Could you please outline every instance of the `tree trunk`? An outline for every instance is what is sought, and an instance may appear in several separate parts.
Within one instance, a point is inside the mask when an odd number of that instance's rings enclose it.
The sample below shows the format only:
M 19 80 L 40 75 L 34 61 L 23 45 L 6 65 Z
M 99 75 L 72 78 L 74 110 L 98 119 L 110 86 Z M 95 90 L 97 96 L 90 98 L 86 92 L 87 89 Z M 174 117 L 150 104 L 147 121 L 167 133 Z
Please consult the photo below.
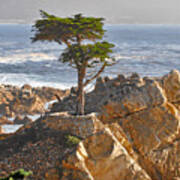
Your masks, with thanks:
M 85 71 L 86 69 L 84 68 L 82 68 L 78 70 L 78 84 L 77 99 L 77 106 L 76 111 L 77 115 L 84 115 L 85 102 L 84 91 L 84 86 L 83 81 L 85 77 Z

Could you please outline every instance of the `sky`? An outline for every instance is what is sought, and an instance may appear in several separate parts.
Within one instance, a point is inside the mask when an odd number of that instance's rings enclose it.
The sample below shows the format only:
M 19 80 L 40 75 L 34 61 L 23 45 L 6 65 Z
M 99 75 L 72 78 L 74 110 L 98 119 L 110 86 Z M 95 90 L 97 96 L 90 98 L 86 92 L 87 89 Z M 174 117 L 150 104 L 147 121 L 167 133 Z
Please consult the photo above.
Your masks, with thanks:
M 82 13 L 88 16 L 93 16 L 104 17 L 107 23 L 114 24 L 120 24 L 124 23 L 131 24 L 137 24 L 141 23 L 146 24 L 180 24 L 180 0 L 0 0 L 0 23 L 33 23 L 36 19 L 40 18 L 39 11 L 41 9 L 46 11 L 51 14 L 59 16 L 70 16 L 78 13 Z

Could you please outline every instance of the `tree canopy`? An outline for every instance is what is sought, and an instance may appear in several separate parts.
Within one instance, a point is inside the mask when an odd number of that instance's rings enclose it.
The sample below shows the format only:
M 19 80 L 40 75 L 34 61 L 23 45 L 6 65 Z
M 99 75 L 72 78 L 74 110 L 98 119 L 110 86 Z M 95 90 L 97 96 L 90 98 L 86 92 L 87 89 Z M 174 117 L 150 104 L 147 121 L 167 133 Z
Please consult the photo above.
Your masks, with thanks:
M 34 30 L 36 35 L 32 38 L 33 42 L 38 41 L 44 41 L 46 40 L 51 41 L 55 41 L 60 44 L 64 43 L 68 45 L 69 44 L 80 42 L 83 40 L 91 40 L 93 41 L 97 39 L 102 39 L 103 36 L 105 31 L 102 27 L 103 27 L 103 18 L 87 17 L 82 16 L 82 14 L 78 14 L 73 17 L 62 18 L 51 15 L 46 12 L 41 10 L 41 15 L 43 19 L 37 20 L 34 26 Z

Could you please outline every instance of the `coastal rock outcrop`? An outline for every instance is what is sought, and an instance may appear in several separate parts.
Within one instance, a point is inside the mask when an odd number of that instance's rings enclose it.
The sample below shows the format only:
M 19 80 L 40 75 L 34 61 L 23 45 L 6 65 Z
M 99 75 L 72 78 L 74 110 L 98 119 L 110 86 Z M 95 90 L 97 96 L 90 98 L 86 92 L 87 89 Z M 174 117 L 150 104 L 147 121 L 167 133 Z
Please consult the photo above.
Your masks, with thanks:
M 113 90 L 107 99 L 103 97 L 102 107 L 98 117 L 105 126 L 105 131 L 108 129 L 111 135 L 117 139 L 129 156 L 136 164 L 145 174 L 140 179 L 165 180 L 180 179 L 180 166 L 179 162 L 180 146 L 180 131 L 179 100 L 178 100 L 180 89 L 180 76 L 179 72 L 175 70 L 161 78 L 147 78 L 141 79 L 136 76 L 137 79 L 134 82 L 134 77 L 126 78 L 128 79 L 122 78 L 123 82 L 118 84 L 115 80 L 111 80 L 111 84 L 115 83 Z M 89 179 L 134 179 L 133 175 L 129 172 L 130 176 L 120 176 L 127 171 L 125 167 L 122 172 L 118 169 L 118 165 L 114 168 L 113 163 L 109 166 L 106 163 L 105 159 L 103 156 L 99 158 L 99 156 L 95 157 L 91 155 L 91 151 L 98 154 L 100 148 L 106 155 L 106 149 L 103 145 L 106 140 L 110 143 L 111 141 L 106 138 L 102 141 L 94 134 L 81 143 L 75 154 L 67 158 L 64 164 L 64 179 L 76 179 L 78 173 L 78 179 L 86 172 L 88 175 Z M 98 86 L 95 90 L 96 92 L 101 87 L 105 88 L 107 85 L 101 80 Z M 85 142 L 92 142 L 92 147 L 90 152 L 88 146 L 84 145 Z M 109 163 L 113 158 L 107 153 Z M 84 170 L 82 174 L 79 171 L 83 169 L 79 164 L 83 164 Z M 121 163 L 119 158 L 119 164 L 125 165 L 125 162 Z M 97 141 L 90 140 L 93 136 Z M 109 167 L 111 167 L 111 171 L 107 171 Z M 98 168 L 99 163 L 102 168 Z M 106 145 L 107 147 L 111 147 L 111 145 Z M 78 155 L 78 151 L 82 151 Z
M 178 71 L 173 71 L 158 80 L 152 79 L 151 83 L 156 84 L 156 88 L 149 87 L 148 89 L 150 93 L 143 93 L 139 96 L 134 92 L 135 90 L 130 91 L 121 98 L 117 96 L 111 99 L 103 108 L 100 118 L 103 123 L 108 125 L 111 124 L 116 124 L 122 128 L 132 147 L 135 151 L 137 155 L 137 160 L 140 165 L 147 173 L 153 180 L 159 179 L 168 180 L 180 178 L 180 164 L 178 163 L 180 160 L 179 156 L 180 150 L 180 143 L 179 139 L 180 135 L 180 123 L 179 108 L 178 110 L 179 104 L 178 95 L 180 91 L 180 75 Z M 145 78 L 144 80 L 145 87 L 148 82 Z M 144 85 L 140 87 L 142 93 L 143 92 Z M 157 102 L 153 104 L 153 98 Z M 126 104 L 124 104 L 124 99 L 126 99 Z M 130 111 L 130 109 L 134 109 L 136 111 Z M 147 103 L 144 102 L 148 99 Z M 129 111 L 128 115 L 126 112 Z M 142 104 L 142 99 L 144 100 Z M 154 94 L 152 93 L 157 92 Z
M 142 78 L 138 76 L 139 75 L 135 73 L 130 76 L 131 77 L 126 77 L 122 75 L 117 76 L 117 78 L 111 79 L 107 77 L 102 78 L 102 77 L 98 78 L 96 82 L 96 84 L 93 91 L 85 95 L 85 101 L 86 99 L 85 107 L 85 111 L 87 114 L 93 112 L 101 112 L 102 107 L 103 105 L 108 103 L 111 99 L 119 98 L 123 98 L 125 94 L 125 97 L 123 101 L 124 105 L 129 106 L 132 110 L 128 109 L 126 113 L 130 113 L 132 111 L 136 111 L 144 106 L 154 105 L 156 103 L 163 103 L 160 101 L 164 101 L 165 96 L 162 95 L 160 86 L 157 81 L 153 80 L 154 79 L 148 78 L 142 79 Z M 70 95 L 66 97 L 60 102 L 55 103 L 52 107 L 51 111 L 54 112 L 66 111 L 70 111 L 74 112 L 76 109 L 75 105 L 76 103 L 76 97 L 74 93 L 71 93 Z M 135 105 L 128 105 L 128 103 L 137 103 L 133 101 L 136 99 L 130 99 L 132 98 L 137 98 L 136 102 L 140 97 L 141 101 L 141 103 L 139 100 L 139 107 Z M 149 99 L 144 98 L 147 96 Z M 134 109 L 135 107 L 139 109 Z M 127 96 L 129 95 L 130 97 Z M 158 99 L 155 98 L 160 98 Z
M 83 116 L 75 116 L 67 112 L 55 113 L 47 114 L 36 121 L 26 125 L 20 129 L 14 134 L 9 135 L 0 140 L 0 176 L 4 176 L 13 170 L 23 167 L 27 170 L 33 171 L 32 179 L 93 180 L 120 180 L 176 180 L 180 178 L 180 116 L 179 107 L 180 75 L 178 71 L 172 71 L 166 76 L 155 78 L 140 78 L 136 73 L 129 77 L 119 76 L 114 79 L 102 78 L 97 81 L 94 91 L 87 94 L 86 97 L 93 97 L 95 101 L 88 99 L 86 107 L 89 107 L 89 112 L 96 108 L 97 113 L 94 113 Z M 62 108 L 58 105 L 64 102 L 70 105 L 75 97 L 73 94 L 55 106 Z M 73 106 L 69 109 L 73 112 Z
M 151 179 L 148 175 L 139 165 L 128 153 L 121 143 L 118 140 L 111 132 L 107 127 L 104 131 L 101 131 L 87 138 L 80 143 L 78 147 L 74 153 L 70 155 L 62 161 L 62 166 L 63 172 L 61 176 L 62 180 L 68 179 L 74 180 L 78 179 L 83 180 L 83 179 L 94 180 L 107 180 L 111 179 L 116 180 L 122 179 L 123 180 L 133 180 L 137 179 L 142 180 L 149 180 Z M 124 138 L 121 136 L 122 140 Z
M 44 113 L 46 109 L 45 108 L 45 104 L 50 101 L 57 99 L 57 97 L 61 97 L 61 98 L 65 96 L 69 93 L 69 89 L 64 91 L 58 89 L 47 87 L 38 88 L 34 88 L 27 84 L 23 85 L 20 89 L 20 87 L 8 85 L 1 85 L 0 88 L 0 114 L 7 117 L 13 117 L 18 114 L 31 114 Z
M 28 124 L 20 129 L 14 134 L 11 134 L 5 137 L 1 137 L 0 144 L 0 176 L 7 176 L 8 173 L 18 169 L 22 167 L 26 170 L 30 169 L 33 173 L 32 179 L 51 179 L 55 177 L 60 178 L 60 173 L 61 159 L 62 159 L 72 153 L 76 148 L 77 142 L 97 132 L 102 128 L 102 124 L 93 113 L 92 115 L 75 117 L 66 113 L 62 113 L 58 114 L 53 114 L 43 117 L 32 123 Z M 58 174 L 53 174 L 56 172 Z

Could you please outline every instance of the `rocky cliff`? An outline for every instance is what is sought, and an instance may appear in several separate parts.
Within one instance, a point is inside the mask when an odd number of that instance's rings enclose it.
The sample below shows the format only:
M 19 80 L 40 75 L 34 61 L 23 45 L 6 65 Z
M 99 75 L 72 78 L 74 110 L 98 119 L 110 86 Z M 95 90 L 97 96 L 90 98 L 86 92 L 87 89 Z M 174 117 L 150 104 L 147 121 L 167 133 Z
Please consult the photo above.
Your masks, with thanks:
M 66 159 L 64 169 L 64 179 L 75 179 L 77 171 L 72 169 L 78 168 L 87 173 L 89 179 L 105 180 L 112 179 L 119 179 L 126 180 L 137 179 L 168 180 L 176 179 L 180 178 L 180 130 L 179 103 L 180 81 L 180 75 L 178 71 L 174 71 L 161 78 L 146 78 L 142 79 L 136 75 L 127 79 L 123 78 L 123 82 L 118 83 L 117 79 L 111 80 L 111 83 L 115 83 L 115 86 L 108 98 L 104 97 L 104 104 L 100 112 L 98 117 L 104 126 L 104 130 L 93 135 L 87 138 L 79 144 L 79 148 L 76 150 L 76 154 L 71 155 L 72 158 Z M 78 165 L 83 164 L 84 169 Z M 108 85 L 104 83 L 104 88 Z M 79 175 L 77 179 L 81 179 Z M 97 86 L 102 87 L 102 84 Z
M 175 70 L 160 78 L 140 78 L 136 73 L 129 77 L 119 76 L 114 79 L 110 79 L 106 78 L 98 80 L 94 91 L 86 95 L 87 99 L 86 112 L 97 111 L 95 113 L 84 116 L 74 116 L 67 113 L 52 113 L 37 120 L 37 121 L 27 125 L 14 134 L 7 136 L 0 136 L 0 176 L 5 175 L 13 170 L 23 167 L 27 170 L 31 170 L 35 173 L 31 179 L 42 179 L 83 180 L 117 180 L 175 180 L 180 179 L 180 118 L 179 114 L 180 100 L 180 73 Z M 74 97 L 72 94 L 64 100 L 64 107 L 59 104 L 54 105 L 52 111 L 59 109 L 63 110 L 67 108 L 67 103 L 71 105 L 69 110 L 73 111 L 73 101 Z

